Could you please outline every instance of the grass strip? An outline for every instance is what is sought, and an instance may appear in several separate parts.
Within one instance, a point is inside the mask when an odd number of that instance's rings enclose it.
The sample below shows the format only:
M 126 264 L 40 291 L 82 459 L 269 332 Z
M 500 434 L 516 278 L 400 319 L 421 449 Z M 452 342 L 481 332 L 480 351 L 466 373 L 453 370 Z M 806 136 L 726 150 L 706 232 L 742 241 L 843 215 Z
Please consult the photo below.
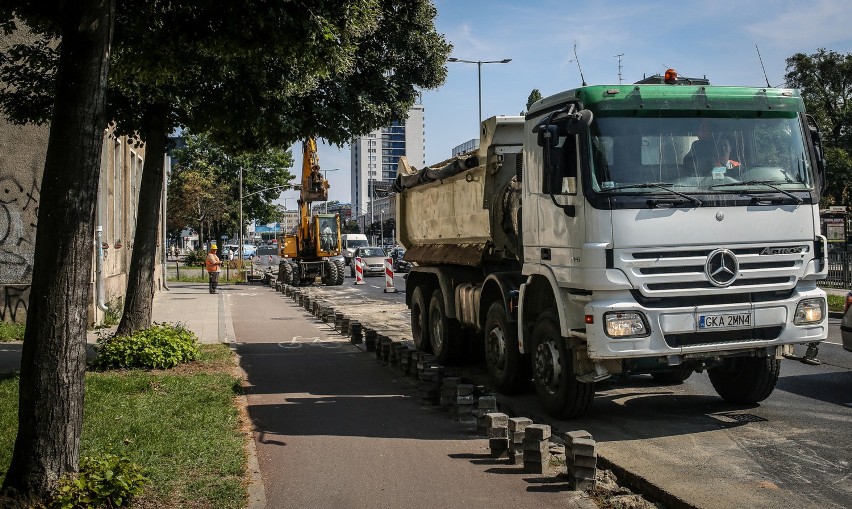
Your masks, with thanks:
M 202 360 L 167 371 L 130 370 L 87 373 L 81 455 L 92 455 L 107 452 L 125 456 L 144 467 L 152 482 L 134 503 L 134 507 L 178 508 L 183 507 L 236 509 L 244 506 L 246 498 L 244 479 L 246 464 L 238 411 L 234 404 L 234 397 L 240 390 L 239 380 L 230 374 L 231 354 L 226 345 L 203 345 Z M 4 476 L 9 465 L 17 426 L 18 376 L 12 375 L 0 379 L 0 481 Z
M 846 298 L 845 295 L 827 294 L 828 302 L 828 306 L 830 311 L 843 312 L 844 310 Z
M 25 323 L 14 323 L 0 322 L 0 342 L 18 341 L 23 340 L 25 328 Z

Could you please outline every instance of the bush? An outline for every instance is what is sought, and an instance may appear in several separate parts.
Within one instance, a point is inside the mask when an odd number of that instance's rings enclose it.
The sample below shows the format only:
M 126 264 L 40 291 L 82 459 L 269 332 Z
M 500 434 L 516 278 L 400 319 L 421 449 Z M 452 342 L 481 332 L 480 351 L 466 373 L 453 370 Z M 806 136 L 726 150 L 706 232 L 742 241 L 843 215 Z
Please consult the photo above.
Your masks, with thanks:
M 25 323 L 16 323 L 0 322 L 0 342 L 7 341 L 19 341 L 23 339 L 25 330 Z
M 198 359 L 200 352 L 196 335 L 179 324 L 155 324 L 153 326 L 129 336 L 118 336 L 99 340 L 95 348 L 98 353 L 91 366 L 99 369 L 122 368 L 136 368 L 165 369 L 173 367 L 180 363 Z
M 184 265 L 189 266 L 204 266 L 207 255 L 204 250 L 195 250 L 187 253 L 184 257 Z
M 145 476 L 142 468 L 128 459 L 110 454 L 106 454 L 95 457 L 83 457 L 80 462 L 80 470 L 78 474 L 60 479 L 47 504 L 47 509 L 106 508 L 127 506 L 131 499 L 142 492 L 143 488 L 149 481 Z

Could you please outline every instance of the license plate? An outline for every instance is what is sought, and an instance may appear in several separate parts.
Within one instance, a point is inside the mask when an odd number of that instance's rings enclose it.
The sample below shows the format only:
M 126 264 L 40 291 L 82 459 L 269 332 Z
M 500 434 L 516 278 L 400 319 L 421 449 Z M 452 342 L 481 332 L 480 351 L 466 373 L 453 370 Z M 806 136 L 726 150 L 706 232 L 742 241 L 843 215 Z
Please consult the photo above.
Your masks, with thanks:
M 752 314 L 750 311 L 745 313 L 700 314 L 697 317 L 697 330 L 723 330 L 732 329 L 751 328 L 753 323 Z

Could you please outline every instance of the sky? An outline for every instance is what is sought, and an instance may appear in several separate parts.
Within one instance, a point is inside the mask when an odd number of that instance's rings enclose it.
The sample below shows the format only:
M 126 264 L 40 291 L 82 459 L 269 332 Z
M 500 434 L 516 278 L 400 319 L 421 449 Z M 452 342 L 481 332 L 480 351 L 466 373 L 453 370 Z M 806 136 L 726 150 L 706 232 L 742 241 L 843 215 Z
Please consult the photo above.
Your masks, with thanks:
M 630 83 L 672 67 L 685 77 L 706 77 L 715 85 L 765 86 L 767 77 L 771 86 L 782 86 L 787 58 L 796 53 L 813 54 L 821 47 L 841 53 L 852 53 L 852 0 L 721 0 L 705 1 L 679 0 L 539 0 L 532 2 L 517 0 L 433 0 L 438 12 L 436 27 L 453 46 L 452 57 L 475 61 L 513 59 L 507 64 L 482 64 L 481 69 L 483 118 L 501 114 L 516 115 L 523 111 L 530 92 L 537 88 L 544 97 L 582 85 L 574 53 L 574 45 L 587 84 L 618 84 L 620 53 L 623 83 Z M 423 92 L 427 165 L 450 158 L 452 148 L 478 135 L 477 64 L 449 63 L 446 82 L 439 88 Z M 330 199 L 350 203 L 350 149 L 319 143 L 320 167 L 339 170 L 326 173 L 330 183 Z M 284 192 L 279 202 L 293 209 L 297 192 L 292 190 Z M 301 164 L 301 143 L 293 146 L 294 159 Z M 758 46 L 767 74 L 765 79 L 754 45 Z

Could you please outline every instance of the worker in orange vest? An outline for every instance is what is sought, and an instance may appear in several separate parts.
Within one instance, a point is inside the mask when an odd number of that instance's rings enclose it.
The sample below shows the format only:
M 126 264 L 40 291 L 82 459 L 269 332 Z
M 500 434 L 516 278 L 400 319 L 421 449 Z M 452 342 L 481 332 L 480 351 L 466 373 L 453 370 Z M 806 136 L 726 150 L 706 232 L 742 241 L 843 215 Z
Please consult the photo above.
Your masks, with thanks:
M 209 277 L 209 290 L 211 294 L 217 293 L 217 287 L 220 270 L 222 263 L 217 254 L 217 245 L 212 242 L 210 250 L 206 258 L 205 264 Z

